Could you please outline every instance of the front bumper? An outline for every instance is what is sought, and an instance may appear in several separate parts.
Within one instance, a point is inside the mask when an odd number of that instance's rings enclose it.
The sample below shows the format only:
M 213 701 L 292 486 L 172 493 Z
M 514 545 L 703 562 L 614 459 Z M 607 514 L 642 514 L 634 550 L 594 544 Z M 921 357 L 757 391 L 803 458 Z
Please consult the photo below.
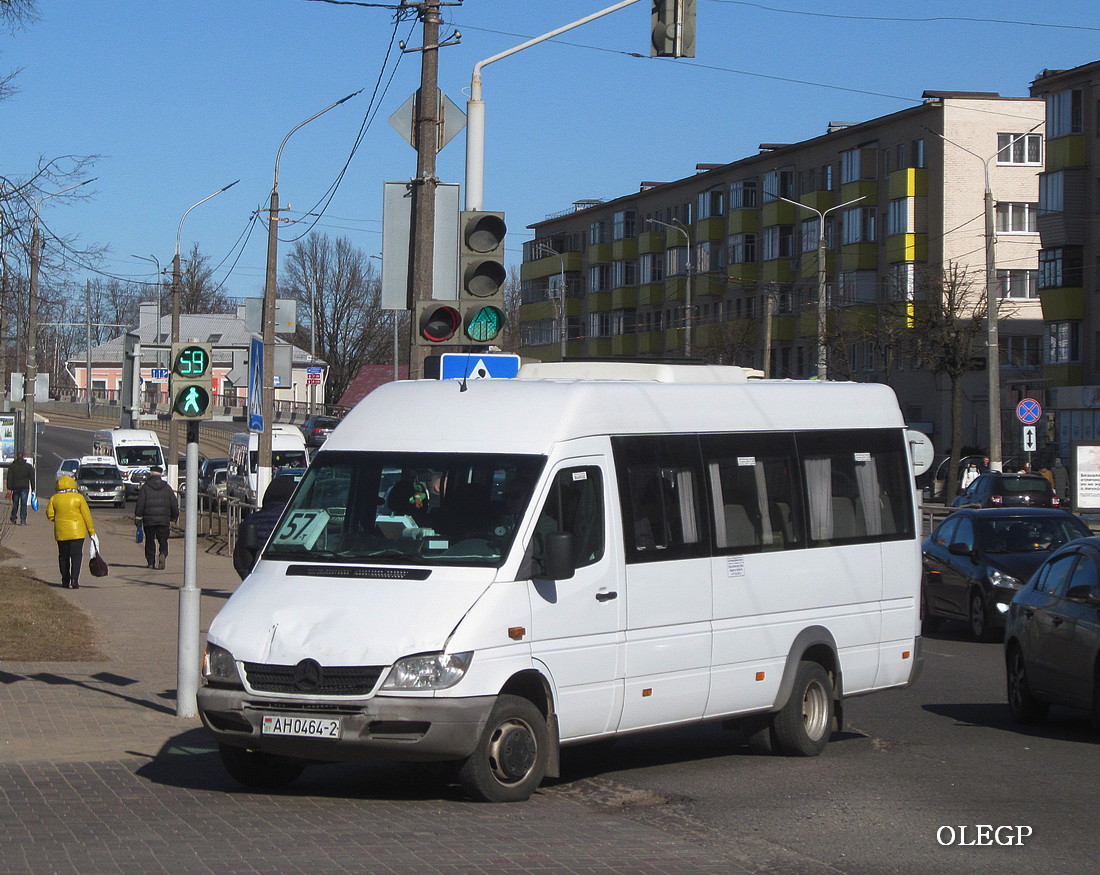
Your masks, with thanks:
M 376 696 L 366 701 L 333 700 L 314 698 L 291 700 L 266 698 L 239 690 L 206 686 L 198 691 L 199 712 L 204 725 L 223 743 L 301 759 L 320 761 L 357 761 L 375 759 L 406 761 L 445 761 L 462 759 L 474 752 L 496 699 L 492 696 L 465 698 L 409 698 Z M 339 718 L 341 722 L 341 737 L 336 740 L 264 735 L 260 732 L 264 715 L 274 715 L 316 718 Z

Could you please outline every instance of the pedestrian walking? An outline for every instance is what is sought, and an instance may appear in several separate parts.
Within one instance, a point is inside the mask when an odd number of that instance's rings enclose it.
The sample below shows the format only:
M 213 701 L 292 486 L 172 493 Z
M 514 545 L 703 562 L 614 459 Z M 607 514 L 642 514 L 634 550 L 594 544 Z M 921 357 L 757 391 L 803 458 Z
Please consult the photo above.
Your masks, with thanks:
M 46 516 L 54 525 L 54 536 L 57 543 L 59 568 L 62 588 L 78 589 L 85 536 L 90 536 L 94 539 L 96 535 L 90 509 L 74 478 L 65 475 L 57 480 L 57 490 L 47 503 Z
M 250 515 L 240 526 L 233 554 L 233 561 L 235 569 L 242 580 L 248 576 L 257 561 L 259 551 L 270 536 L 293 492 L 296 485 L 290 477 L 276 477 L 271 482 L 264 495 L 261 509 Z
M 1063 465 L 1062 458 L 1055 458 L 1052 469 L 1052 484 L 1056 493 L 1062 501 L 1068 501 L 1070 494 L 1070 478 L 1069 469 Z
M 7 487 L 11 492 L 12 505 L 10 519 L 13 524 L 27 525 L 28 507 L 28 502 L 30 494 L 35 487 L 35 474 L 33 466 L 25 458 L 24 453 L 17 453 L 14 461 L 10 464 L 7 474 Z
M 143 528 L 144 538 L 144 552 L 148 568 L 164 569 L 168 552 L 168 541 L 171 523 L 179 518 L 179 504 L 175 492 L 162 476 L 164 470 L 159 466 L 152 466 L 148 477 L 138 493 L 135 510 L 135 524 Z

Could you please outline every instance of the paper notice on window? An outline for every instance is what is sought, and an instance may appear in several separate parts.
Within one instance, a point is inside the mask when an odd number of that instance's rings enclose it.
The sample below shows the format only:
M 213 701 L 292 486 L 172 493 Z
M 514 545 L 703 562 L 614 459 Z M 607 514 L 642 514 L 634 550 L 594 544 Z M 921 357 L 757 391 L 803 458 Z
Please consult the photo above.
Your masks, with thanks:
M 733 578 L 736 577 L 742 577 L 745 575 L 744 556 L 739 555 L 737 556 L 728 556 L 726 561 L 727 563 L 727 577 Z

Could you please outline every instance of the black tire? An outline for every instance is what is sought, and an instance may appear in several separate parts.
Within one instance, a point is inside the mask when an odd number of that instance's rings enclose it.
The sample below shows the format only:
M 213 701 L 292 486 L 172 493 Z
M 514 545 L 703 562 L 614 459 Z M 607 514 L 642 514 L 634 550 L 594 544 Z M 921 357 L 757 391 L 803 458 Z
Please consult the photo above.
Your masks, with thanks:
M 245 786 L 256 789 L 271 790 L 283 788 L 293 782 L 301 773 L 305 767 L 305 762 L 281 756 L 219 743 L 219 753 L 223 764 L 230 776 Z
M 978 642 L 989 642 L 995 640 L 999 630 L 992 624 L 990 610 L 985 598 L 980 589 L 973 587 L 968 598 L 968 621 L 971 634 Z
M 1038 701 L 1031 692 L 1026 673 L 1026 667 L 1020 647 L 1013 645 L 1007 655 L 1006 664 L 1007 695 L 1010 714 L 1014 722 L 1022 724 L 1038 724 L 1045 720 L 1049 711 L 1049 703 Z
M 530 700 L 511 695 L 501 695 L 494 706 L 484 732 L 475 750 L 459 767 L 458 778 L 468 795 L 475 800 L 487 802 L 518 802 L 527 800 L 537 788 L 545 775 L 549 756 L 550 736 L 545 717 Z
M 816 756 L 823 751 L 829 740 L 834 720 L 834 687 L 830 676 L 820 664 L 810 661 L 803 661 L 799 665 L 789 700 L 773 717 L 771 726 L 777 753 L 788 756 Z
M 742 731 L 750 753 L 760 756 L 774 755 L 777 751 L 771 713 L 745 718 L 742 724 Z

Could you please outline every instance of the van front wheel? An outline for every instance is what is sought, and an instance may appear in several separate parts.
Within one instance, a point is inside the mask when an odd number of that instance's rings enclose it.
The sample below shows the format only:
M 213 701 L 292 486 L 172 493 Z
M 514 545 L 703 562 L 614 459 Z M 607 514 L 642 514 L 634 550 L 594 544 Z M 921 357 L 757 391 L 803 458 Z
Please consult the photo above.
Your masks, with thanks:
M 550 741 L 546 720 L 538 708 L 527 699 L 511 695 L 501 695 L 494 706 L 484 732 L 475 750 L 459 767 L 459 780 L 470 797 L 478 801 L 493 802 L 517 802 L 527 800 L 541 783 L 547 767 Z
M 774 715 L 772 722 L 773 739 L 778 753 L 789 756 L 816 756 L 823 751 L 830 737 L 834 716 L 834 686 L 828 673 L 818 662 L 804 661 L 799 664 L 790 698 L 781 710 Z

